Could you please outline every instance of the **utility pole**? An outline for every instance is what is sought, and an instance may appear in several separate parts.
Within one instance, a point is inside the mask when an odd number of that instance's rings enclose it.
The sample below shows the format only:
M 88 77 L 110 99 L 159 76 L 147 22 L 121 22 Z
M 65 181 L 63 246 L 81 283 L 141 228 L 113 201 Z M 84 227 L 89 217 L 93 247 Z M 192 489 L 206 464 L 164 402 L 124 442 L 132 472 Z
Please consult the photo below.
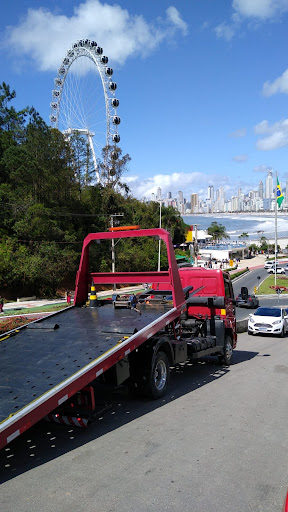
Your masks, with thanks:
M 112 273 L 115 273 L 115 242 L 113 237 L 111 240 L 111 247 L 112 265 Z M 116 217 L 122 217 L 125 215 L 122 213 L 115 213 L 110 215 L 110 227 L 113 228 L 114 226 L 113 218 Z M 114 282 L 113 286 L 113 290 L 116 290 L 116 285 Z
M 198 252 L 198 224 L 194 224 L 195 228 L 195 233 L 194 250 L 194 257 L 195 261 L 194 263 L 197 268 L 198 264 L 198 260 L 197 256 Z
M 158 273 L 160 270 L 160 266 L 161 250 L 161 239 L 159 236 L 159 242 L 158 259 Z M 160 204 L 159 221 L 159 228 L 161 228 L 161 211 L 162 205 L 162 201 L 160 198 L 159 204 Z

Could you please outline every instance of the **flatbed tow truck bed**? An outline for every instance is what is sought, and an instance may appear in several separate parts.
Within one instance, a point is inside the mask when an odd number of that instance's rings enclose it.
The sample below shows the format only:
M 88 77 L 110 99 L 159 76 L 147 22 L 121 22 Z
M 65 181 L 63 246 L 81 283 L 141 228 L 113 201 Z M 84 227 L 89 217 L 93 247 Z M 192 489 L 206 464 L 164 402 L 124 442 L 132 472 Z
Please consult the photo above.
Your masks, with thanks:
M 98 308 L 80 307 L 73 307 L 30 324 L 21 331 L 0 342 L 0 448 L 12 440 L 34 423 L 39 420 L 105 371 L 109 367 L 129 353 L 142 338 L 148 339 L 155 324 L 159 325 L 160 316 L 164 318 L 161 324 L 165 325 L 170 315 L 170 310 L 159 307 L 144 309 L 141 314 L 134 309 L 124 308 L 115 309 L 111 303 Z M 18 422 L 14 423 L 17 415 L 19 417 Z M 6 428 L 10 422 L 12 428 Z
M 85 238 L 75 284 L 74 306 L 44 319 L 33 322 L 18 332 L 13 332 L 0 340 L 0 449 L 52 412 L 70 404 L 76 394 L 91 389 L 93 381 L 112 368 L 117 373 L 117 383 L 125 382 L 130 376 L 130 359 L 135 358 L 136 351 L 141 345 L 150 347 L 151 365 L 154 364 L 153 353 L 153 342 L 157 343 L 157 335 L 169 328 L 175 334 L 175 327 L 186 304 L 170 236 L 167 231 L 159 228 L 133 232 L 120 231 L 116 233 L 92 233 Z M 166 243 L 168 262 L 167 271 L 137 272 L 119 272 L 97 273 L 90 271 L 90 245 L 101 240 L 123 239 L 134 237 L 156 237 Z M 96 284 L 137 284 L 147 282 L 157 282 L 164 283 L 166 289 L 172 290 L 172 303 L 164 305 L 150 305 L 146 308 L 141 306 L 141 314 L 130 304 L 128 308 L 105 303 L 95 307 L 86 307 L 89 289 Z M 157 372 L 165 366 L 165 371 L 169 372 L 168 362 L 165 358 L 157 365 Z M 91 403 L 95 399 L 91 390 Z M 162 345 L 169 343 L 164 339 Z

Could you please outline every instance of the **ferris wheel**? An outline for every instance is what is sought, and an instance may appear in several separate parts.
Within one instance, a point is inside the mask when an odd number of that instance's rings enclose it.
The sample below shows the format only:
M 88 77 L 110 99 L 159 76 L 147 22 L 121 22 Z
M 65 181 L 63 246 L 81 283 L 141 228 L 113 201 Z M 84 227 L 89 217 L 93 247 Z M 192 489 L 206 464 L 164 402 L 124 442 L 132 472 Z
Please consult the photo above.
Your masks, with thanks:
M 103 181 L 99 171 L 98 161 L 105 146 L 113 147 L 112 158 L 118 159 L 117 144 L 121 141 L 118 132 L 118 127 L 121 121 L 117 113 L 119 102 L 115 95 L 117 84 L 112 80 L 113 70 L 108 64 L 108 57 L 103 54 L 103 49 L 96 42 L 86 39 L 77 41 L 67 52 L 58 70 L 57 76 L 54 80 L 55 87 L 52 92 L 51 113 L 50 118 L 51 126 L 57 128 L 69 139 L 74 134 L 86 138 L 91 154 L 98 184 Z

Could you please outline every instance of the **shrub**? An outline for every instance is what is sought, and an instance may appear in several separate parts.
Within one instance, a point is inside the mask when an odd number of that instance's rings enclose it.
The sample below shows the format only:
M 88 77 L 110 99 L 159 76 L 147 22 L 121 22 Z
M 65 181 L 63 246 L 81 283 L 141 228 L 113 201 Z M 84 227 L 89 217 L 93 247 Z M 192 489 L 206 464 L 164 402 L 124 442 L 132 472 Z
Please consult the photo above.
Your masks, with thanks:
M 36 318 L 31 318 L 27 319 L 26 317 L 17 317 L 0 320 L 0 334 L 3 334 L 19 327 L 32 321 L 36 320 Z

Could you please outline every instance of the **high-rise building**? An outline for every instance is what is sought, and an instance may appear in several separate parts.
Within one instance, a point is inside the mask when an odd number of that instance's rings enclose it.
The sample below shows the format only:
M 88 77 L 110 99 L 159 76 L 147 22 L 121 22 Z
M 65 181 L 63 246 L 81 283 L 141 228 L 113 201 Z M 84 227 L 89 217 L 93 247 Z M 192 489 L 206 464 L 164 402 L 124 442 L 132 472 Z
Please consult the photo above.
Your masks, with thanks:
M 157 192 L 156 198 L 158 202 L 159 201 L 162 199 L 162 192 L 160 187 L 158 187 Z
M 269 171 L 267 171 L 267 176 L 265 182 L 265 198 L 268 199 L 274 198 L 273 197 L 273 171 L 271 170 Z
M 198 194 L 196 193 L 192 193 L 191 196 L 191 213 L 195 213 L 198 212 L 198 205 L 199 201 L 198 198 Z
M 260 180 L 258 188 L 259 194 L 260 199 L 263 199 L 264 195 L 264 188 L 262 180 L 261 182 Z
M 223 186 L 222 185 L 219 189 L 219 200 L 221 201 L 225 201 L 226 197 L 225 190 Z
M 212 201 L 214 201 L 214 187 L 213 185 L 209 185 L 208 188 L 208 199 Z

